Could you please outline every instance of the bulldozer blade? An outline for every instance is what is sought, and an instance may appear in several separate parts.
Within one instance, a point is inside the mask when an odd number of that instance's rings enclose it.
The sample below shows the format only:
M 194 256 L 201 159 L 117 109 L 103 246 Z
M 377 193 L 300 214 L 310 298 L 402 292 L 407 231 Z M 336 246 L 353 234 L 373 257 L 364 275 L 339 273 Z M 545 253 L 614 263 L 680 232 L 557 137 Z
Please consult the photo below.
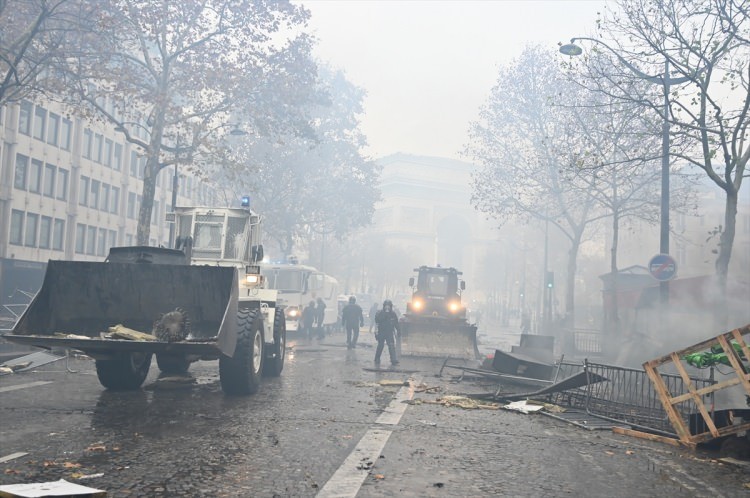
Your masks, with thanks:
M 468 324 L 464 321 L 431 317 L 420 317 L 418 318 L 406 318 L 401 323 L 400 349 L 403 356 L 449 357 L 457 358 L 474 359 L 479 358 L 479 354 L 476 337 L 477 326 Z
M 8 337 L 11 341 L 17 337 L 23 342 L 44 347 L 58 343 L 61 334 L 75 334 L 82 349 L 100 349 L 114 341 L 100 342 L 100 334 L 119 324 L 134 330 L 150 334 L 156 321 L 164 314 L 179 308 L 186 311 L 191 321 L 191 340 L 214 342 L 223 353 L 232 354 L 236 340 L 236 322 L 238 295 L 237 273 L 235 268 L 203 266 L 99 262 L 49 261 L 41 288 Z M 123 341 L 146 348 L 152 347 L 141 341 Z M 34 336 L 33 340 L 22 341 L 23 336 Z

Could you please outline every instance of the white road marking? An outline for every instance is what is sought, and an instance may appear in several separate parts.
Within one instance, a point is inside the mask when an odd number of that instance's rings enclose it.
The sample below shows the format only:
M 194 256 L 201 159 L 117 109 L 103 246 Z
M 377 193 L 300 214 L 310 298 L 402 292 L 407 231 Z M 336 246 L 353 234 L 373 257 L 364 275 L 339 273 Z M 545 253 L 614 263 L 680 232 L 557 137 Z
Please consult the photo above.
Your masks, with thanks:
M 384 412 L 380 415 L 376 421 L 377 424 L 388 425 L 397 425 L 406 409 L 407 405 L 405 402 L 413 398 L 414 390 L 413 385 L 410 385 L 401 388 L 389 405 L 385 408 Z
M 6 392 L 23 389 L 33 387 L 39 386 L 52 383 L 52 381 L 37 381 L 33 382 L 11 386 L 0 387 L 0 392 Z
M 373 428 L 365 434 L 354 449 L 332 476 L 316 496 L 320 498 L 354 498 L 358 493 L 372 466 L 378 459 L 393 431 Z M 374 423 L 382 425 L 397 425 L 406 409 L 407 405 L 404 401 L 411 399 L 414 393 L 413 381 L 411 385 L 402 387 L 385 410 Z
M 0 457 L 0 463 L 2 463 L 24 456 L 29 454 L 26 452 L 17 452 L 4 456 L 5 457 Z

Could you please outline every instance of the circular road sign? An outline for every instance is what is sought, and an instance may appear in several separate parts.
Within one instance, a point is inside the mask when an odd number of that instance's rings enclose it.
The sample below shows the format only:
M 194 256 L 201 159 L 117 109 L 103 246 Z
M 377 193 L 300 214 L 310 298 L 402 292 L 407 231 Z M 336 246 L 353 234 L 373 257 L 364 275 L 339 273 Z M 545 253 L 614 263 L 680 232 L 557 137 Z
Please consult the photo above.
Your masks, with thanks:
M 671 256 L 667 254 L 658 254 L 650 259 L 648 267 L 650 274 L 656 279 L 660 281 L 668 281 L 672 279 L 676 276 L 677 266 L 675 259 Z

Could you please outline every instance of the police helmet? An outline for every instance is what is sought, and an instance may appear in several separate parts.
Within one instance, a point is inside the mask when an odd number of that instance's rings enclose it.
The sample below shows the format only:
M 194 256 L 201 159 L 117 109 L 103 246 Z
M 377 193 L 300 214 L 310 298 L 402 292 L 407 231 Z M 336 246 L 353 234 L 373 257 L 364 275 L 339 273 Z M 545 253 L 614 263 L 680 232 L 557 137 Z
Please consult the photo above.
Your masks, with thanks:
M 349 303 L 351 304 L 355 304 L 356 302 L 356 298 L 354 296 L 350 296 L 349 299 Z
M 383 307 L 384 309 L 387 305 L 388 306 L 392 308 L 393 308 L 393 304 L 391 300 L 386 299 L 383 303 Z

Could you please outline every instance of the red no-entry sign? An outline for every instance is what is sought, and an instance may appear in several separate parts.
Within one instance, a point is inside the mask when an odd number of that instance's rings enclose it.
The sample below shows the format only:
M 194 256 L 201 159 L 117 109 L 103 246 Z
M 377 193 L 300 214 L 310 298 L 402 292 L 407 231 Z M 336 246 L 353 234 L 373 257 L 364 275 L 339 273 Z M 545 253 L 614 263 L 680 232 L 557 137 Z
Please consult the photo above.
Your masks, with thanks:
M 667 254 L 656 254 L 650 261 L 648 267 L 650 274 L 656 279 L 660 281 L 668 281 L 672 279 L 676 276 L 677 268 L 677 264 L 674 258 Z

